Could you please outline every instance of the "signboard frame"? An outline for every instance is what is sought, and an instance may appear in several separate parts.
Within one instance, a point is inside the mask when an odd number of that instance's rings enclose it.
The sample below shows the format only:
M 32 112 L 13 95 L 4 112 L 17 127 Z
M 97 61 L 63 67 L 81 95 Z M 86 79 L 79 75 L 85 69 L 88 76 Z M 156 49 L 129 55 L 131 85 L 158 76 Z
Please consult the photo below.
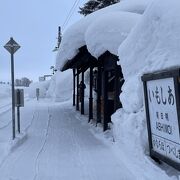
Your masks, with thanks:
M 20 45 L 11 37 L 9 41 L 5 44 L 4 48 L 11 54 L 14 54 L 20 47 Z
M 36 96 L 37 100 L 39 100 L 40 92 L 40 88 L 36 88 Z
M 24 89 L 16 89 L 15 92 L 15 106 L 18 107 L 24 107 Z
M 151 122 L 149 109 L 148 94 L 147 83 L 148 81 L 164 79 L 171 78 L 173 78 L 174 84 L 175 96 L 175 100 L 177 112 L 178 123 L 179 127 L 179 132 L 180 130 L 180 67 L 179 67 L 175 69 L 170 69 L 153 73 L 145 74 L 141 77 L 142 81 L 143 81 L 144 93 L 144 98 L 146 114 L 147 124 L 148 133 L 149 149 L 151 158 L 160 160 L 168 164 L 176 169 L 180 171 L 180 163 L 174 161 L 166 156 L 159 153 L 153 149 L 152 138 Z

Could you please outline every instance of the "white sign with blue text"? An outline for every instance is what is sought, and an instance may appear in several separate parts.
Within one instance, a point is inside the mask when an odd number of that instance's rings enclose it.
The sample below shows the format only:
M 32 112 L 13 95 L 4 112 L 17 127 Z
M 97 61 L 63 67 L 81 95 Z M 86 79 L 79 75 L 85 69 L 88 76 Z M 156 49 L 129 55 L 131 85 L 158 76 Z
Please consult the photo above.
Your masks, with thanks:
M 149 109 L 150 122 L 152 137 L 152 142 L 153 150 L 158 153 L 166 157 L 179 163 L 180 163 L 180 138 L 179 127 L 177 109 L 175 93 L 175 89 L 174 82 L 173 78 L 167 78 L 163 79 L 153 80 L 147 82 L 148 103 Z

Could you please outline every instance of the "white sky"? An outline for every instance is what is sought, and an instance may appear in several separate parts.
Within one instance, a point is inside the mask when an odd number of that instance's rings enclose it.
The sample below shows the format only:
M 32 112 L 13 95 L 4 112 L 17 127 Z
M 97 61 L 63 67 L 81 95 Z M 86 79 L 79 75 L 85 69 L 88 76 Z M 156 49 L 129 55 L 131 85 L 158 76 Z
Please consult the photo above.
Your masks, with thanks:
M 55 56 L 52 51 L 56 45 L 57 41 L 56 38 L 57 36 L 58 26 L 63 24 L 75 0 L 0 0 L 0 66 L 0 80 L 9 81 L 10 79 L 10 55 L 3 47 L 9 40 L 12 35 L 15 41 L 19 43 L 21 47 L 15 54 L 15 78 L 20 78 L 25 76 L 38 82 L 38 77 L 47 74 L 51 74 L 50 66 L 55 64 Z M 68 25 L 72 24 L 74 22 L 79 19 L 83 16 L 78 13 L 78 7 L 85 3 L 88 0 L 81 0 L 73 15 Z

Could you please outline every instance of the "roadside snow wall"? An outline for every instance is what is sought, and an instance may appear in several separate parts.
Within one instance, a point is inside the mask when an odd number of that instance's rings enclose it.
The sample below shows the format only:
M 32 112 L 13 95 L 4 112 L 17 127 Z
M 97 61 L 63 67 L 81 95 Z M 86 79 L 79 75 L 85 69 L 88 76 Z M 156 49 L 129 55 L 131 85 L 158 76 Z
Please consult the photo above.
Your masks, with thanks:
M 131 157 L 137 163 L 137 167 L 133 167 L 133 172 L 143 174 L 142 179 L 146 179 L 148 177 L 152 177 L 152 179 L 178 179 L 178 173 L 167 166 L 161 166 L 161 168 L 146 156 L 148 153 L 148 142 L 147 131 L 144 107 L 143 106 L 143 86 L 141 80 L 141 76 L 146 73 L 162 70 L 174 67 L 180 67 L 180 15 L 180 2 L 177 0 L 167 1 L 169 0 L 154 0 L 152 4 L 148 7 L 143 16 L 135 28 L 131 32 L 125 41 L 119 46 L 119 64 L 121 65 L 125 80 L 120 97 L 123 107 L 124 108 L 119 110 L 112 116 L 113 124 L 113 130 L 116 142 L 120 145 L 121 150 L 125 152 L 127 156 Z M 147 172 L 144 175 L 143 172 Z
M 138 25 L 132 32 L 128 37 L 124 43 L 120 46 L 119 51 L 119 63 L 122 67 L 124 77 L 126 81 L 123 87 L 123 92 L 121 96 L 121 100 L 123 104 L 124 109 L 129 112 L 135 112 L 141 107 L 143 102 L 142 98 L 138 99 L 142 96 L 142 84 L 140 78 L 143 73 L 152 72 L 159 70 L 168 68 L 178 66 L 180 65 L 180 25 L 179 20 L 180 14 L 178 13 L 180 9 L 180 3 L 176 0 L 170 2 L 167 0 L 165 2 L 161 0 L 157 0 L 151 5 L 149 7 L 143 16 Z M 138 98 L 129 98 L 132 100 L 128 101 L 126 97 L 130 97 L 133 96 Z
M 68 71 L 62 72 L 57 71 L 55 75 L 52 77 L 49 88 L 47 92 L 47 97 L 52 97 L 55 101 L 60 102 L 65 101 L 71 99 L 72 99 L 72 83 L 73 85 L 72 78 L 72 71 L 70 70 L 66 70 Z
M 40 89 L 40 93 L 39 97 L 41 98 L 45 98 L 46 96 L 47 91 L 49 87 L 50 81 L 49 79 L 48 81 L 44 81 L 40 82 L 31 83 L 28 89 L 27 88 L 27 92 L 30 98 L 36 98 L 36 89 L 38 88 Z

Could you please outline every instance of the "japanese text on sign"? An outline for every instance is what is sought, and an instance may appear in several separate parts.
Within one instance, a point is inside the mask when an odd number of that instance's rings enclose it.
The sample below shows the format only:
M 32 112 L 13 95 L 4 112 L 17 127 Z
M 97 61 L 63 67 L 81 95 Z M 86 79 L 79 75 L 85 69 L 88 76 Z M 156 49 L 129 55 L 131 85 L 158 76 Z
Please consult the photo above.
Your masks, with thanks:
M 169 158 L 178 162 L 180 162 L 180 145 L 179 128 L 177 112 L 176 101 L 174 85 L 174 81 L 173 78 L 165 78 L 167 79 L 152 80 L 147 82 L 148 101 L 149 109 L 150 123 L 151 127 L 152 139 L 152 143 L 154 151 L 166 156 Z

